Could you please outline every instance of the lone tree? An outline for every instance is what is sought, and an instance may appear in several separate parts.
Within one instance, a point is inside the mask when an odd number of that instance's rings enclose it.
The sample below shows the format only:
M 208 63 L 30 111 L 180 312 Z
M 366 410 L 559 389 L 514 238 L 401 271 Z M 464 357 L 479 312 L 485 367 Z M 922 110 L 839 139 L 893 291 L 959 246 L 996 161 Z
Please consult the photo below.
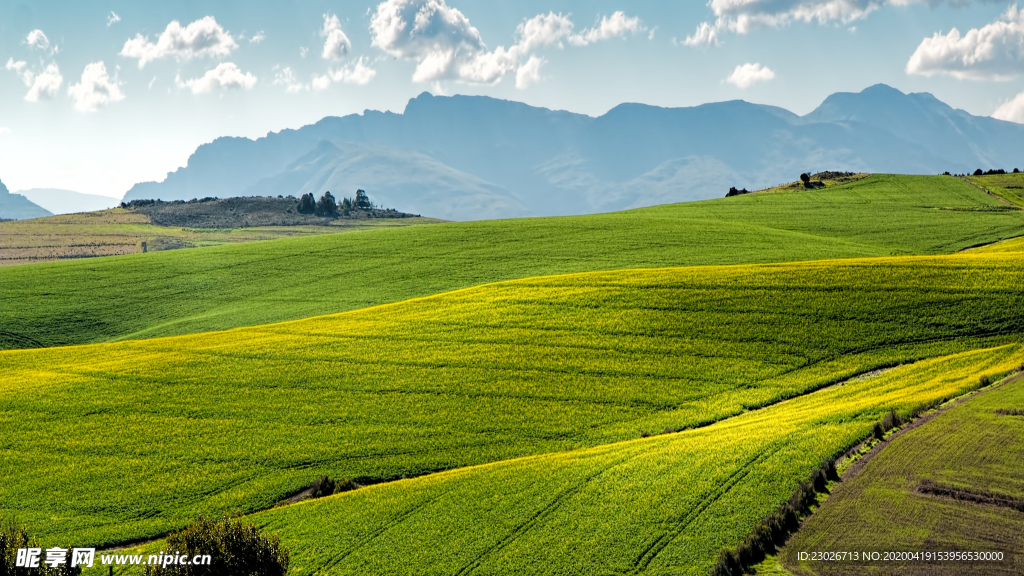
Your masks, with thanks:
M 356 197 L 354 203 L 354 207 L 358 209 L 366 210 L 370 210 L 373 206 L 364 190 L 360 189 L 356 191 Z
M 332 194 L 328 190 L 315 205 L 315 215 L 323 217 L 332 217 L 338 215 L 338 208 L 335 199 Z
M 800 176 L 800 179 L 805 185 L 809 183 L 811 178 L 810 174 L 806 173 L 802 173 Z
M 298 205 L 298 212 L 302 214 L 314 214 L 316 211 L 316 202 L 314 196 L 310 193 L 306 194 L 303 194 Z

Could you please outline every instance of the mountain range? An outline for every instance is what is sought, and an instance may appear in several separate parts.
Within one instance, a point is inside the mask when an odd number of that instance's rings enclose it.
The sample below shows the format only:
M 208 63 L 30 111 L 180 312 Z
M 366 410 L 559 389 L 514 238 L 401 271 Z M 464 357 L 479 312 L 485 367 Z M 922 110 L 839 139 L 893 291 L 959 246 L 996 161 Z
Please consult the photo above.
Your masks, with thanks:
M 68 214 L 95 211 L 111 208 L 120 204 L 118 199 L 106 196 L 88 194 L 60 189 L 35 188 L 27 190 L 19 190 L 18 194 L 22 195 L 35 204 L 54 214 Z
M 0 181 L 0 219 L 28 219 L 48 216 L 53 215 L 49 211 L 35 204 L 23 195 L 10 193 L 6 186 Z
M 824 170 L 929 174 L 1024 165 L 1024 126 L 954 109 L 927 93 L 905 94 L 881 83 L 858 93 L 835 93 L 805 117 L 777 107 L 733 101 L 677 109 L 624 103 L 597 118 L 481 96 L 434 96 L 426 92 L 410 100 L 402 114 L 372 111 L 340 117 L 328 117 L 310 126 L 273 133 L 258 139 L 224 137 L 199 147 L 183 167 L 169 174 L 164 181 L 139 183 L 126 193 L 125 199 L 186 199 L 217 196 L 332 194 L 350 197 L 358 187 L 366 190 L 375 203 L 405 211 L 456 220 L 591 213 L 723 196 L 730 186 L 755 189 L 795 180 L 801 172 Z

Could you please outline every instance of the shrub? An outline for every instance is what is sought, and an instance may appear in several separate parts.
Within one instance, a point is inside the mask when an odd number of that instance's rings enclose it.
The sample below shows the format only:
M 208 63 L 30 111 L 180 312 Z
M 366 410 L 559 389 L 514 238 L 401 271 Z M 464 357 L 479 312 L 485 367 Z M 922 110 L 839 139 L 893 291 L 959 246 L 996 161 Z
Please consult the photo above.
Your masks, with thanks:
M 984 375 L 979 378 L 979 383 L 980 387 L 986 387 L 991 385 L 992 381 L 991 377 L 987 375 Z
M 809 173 L 803 173 L 800 175 L 800 179 L 806 186 L 810 181 L 811 177 Z
M 334 481 L 328 476 L 324 476 L 320 478 L 313 484 L 312 489 L 311 498 L 318 498 L 331 495 L 335 493 L 336 485 Z
M 1020 173 L 1020 170 L 1018 168 L 1014 168 L 1013 171 L 1014 174 L 1016 174 Z
M 288 570 L 290 555 L 277 536 L 266 536 L 261 534 L 258 527 L 225 518 L 222 522 L 201 518 L 184 529 L 169 536 L 166 542 L 166 550 L 190 557 L 207 554 L 211 556 L 212 565 L 193 565 L 147 566 L 145 572 L 146 576 L 284 576 Z
M 972 174 L 975 176 L 979 176 L 983 175 L 983 171 L 979 168 L 980 169 L 976 169 L 976 171 Z
M 732 551 L 726 549 L 721 551 L 718 559 L 710 572 L 711 576 L 739 576 L 745 573 L 745 572 L 738 559 Z

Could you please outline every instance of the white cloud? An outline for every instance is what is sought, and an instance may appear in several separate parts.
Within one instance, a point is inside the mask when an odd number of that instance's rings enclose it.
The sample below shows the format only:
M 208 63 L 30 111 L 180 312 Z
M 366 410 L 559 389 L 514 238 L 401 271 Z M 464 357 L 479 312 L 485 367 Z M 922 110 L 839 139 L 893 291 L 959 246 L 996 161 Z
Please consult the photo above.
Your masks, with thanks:
M 250 44 L 257 44 L 261 43 L 265 40 L 266 36 L 264 31 L 259 31 L 250 38 L 249 41 Z
M 22 80 L 26 86 L 31 86 L 34 79 L 34 73 L 27 68 L 27 63 L 24 61 L 19 61 L 15 62 L 12 57 L 9 59 L 4 68 L 9 71 L 13 71 L 22 78 Z
M 936 32 L 933 37 L 924 39 L 910 58 L 906 66 L 906 73 L 928 76 L 948 75 L 961 79 L 985 79 L 1004 80 L 1019 75 L 1024 69 L 1024 13 L 1014 5 L 1003 14 L 1000 19 L 979 29 L 972 29 L 963 35 L 955 28 L 945 35 Z
M 596 27 L 585 30 L 570 40 L 577 45 L 585 45 L 618 37 L 623 38 L 628 35 L 646 31 L 646 27 L 642 23 L 638 17 L 628 17 L 621 11 L 617 11 L 610 16 L 603 17 Z
M 1004 103 L 992 114 L 993 118 L 1024 124 L 1024 91 Z
M 535 56 L 531 56 L 527 61 L 517 69 L 516 76 L 516 88 L 522 90 L 533 84 L 541 82 L 540 68 L 547 61 L 543 58 Z
M 707 22 L 702 22 L 698 27 L 694 34 L 686 37 L 682 43 L 688 46 L 716 46 L 720 44 L 719 35 L 719 28 Z
M 309 49 L 308 47 L 300 47 L 300 57 L 304 59 L 307 56 Z
M 107 19 L 107 27 L 109 27 L 116 23 L 120 22 L 121 20 L 120 16 L 115 13 L 116 12 L 111 11 Z
M 376 70 L 369 65 L 371 61 L 364 57 L 360 57 L 359 59 L 344 66 L 330 71 L 323 75 L 315 75 L 312 80 L 311 85 L 312 89 L 318 91 L 326 89 L 333 83 L 342 83 L 358 85 L 366 85 L 376 76 Z
M 59 71 L 58 66 L 54 63 L 50 63 L 44 71 L 36 75 L 28 92 L 24 98 L 26 101 L 33 102 L 40 100 L 45 100 L 53 98 L 59 90 L 63 82 L 63 78 Z
M 376 70 L 368 65 L 369 61 L 361 56 L 357 61 L 331 72 L 331 78 L 336 82 L 341 82 L 349 84 L 362 85 L 368 84 L 376 75 Z
M 36 29 L 29 33 L 26 39 L 26 43 L 29 47 L 45 51 L 49 48 L 50 44 L 49 40 L 42 30 Z
M 178 21 L 172 21 L 154 43 L 139 33 L 125 43 L 120 53 L 121 56 L 138 59 L 140 70 L 149 62 L 174 55 L 179 61 L 199 57 L 227 57 L 237 46 L 235 39 L 211 16 L 207 16 L 182 27 Z
M 530 52 L 540 47 L 555 45 L 562 46 L 562 42 L 574 34 L 574 25 L 567 16 L 550 12 L 522 21 L 517 28 L 516 35 L 518 39 L 517 44 L 523 52 Z
M 95 112 L 108 103 L 123 100 L 125 95 L 121 92 L 116 76 L 112 81 L 109 76 L 104 61 L 90 63 L 86 66 L 83 72 L 79 83 L 69 86 L 68 93 L 75 101 L 75 109 L 84 112 Z
M 323 14 L 324 22 L 323 27 L 320 32 L 321 37 L 326 38 L 322 52 L 322 58 L 326 60 L 341 60 L 348 54 L 351 49 L 351 42 L 342 30 L 339 18 L 335 15 Z
M 575 34 L 573 24 L 568 16 L 551 12 L 525 20 L 516 28 L 516 44 L 507 49 L 503 45 L 488 51 L 479 32 L 460 11 L 447 5 L 444 0 L 387 0 L 380 3 L 371 19 L 372 44 L 392 56 L 416 62 L 413 81 L 428 82 L 447 80 L 485 84 L 498 82 L 507 74 L 529 65 L 524 72 L 524 82 L 531 82 L 530 70 L 540 67 L 538 63 L 528 64 L 533 51 L 544 46 L 563 46 L 566 42 L 579 46 L 646 30 L 638 18 L 627 16 L 620 11 L 601 19 L 595 27 Z
M 5 69 L 16 73 L 29 89 L 24 98 L 26 101 L 33 102 L 50 99 L 58 92 L 63 82 L 63 78 L 56 63 L 51 63 L 38 73 L 33 72 L 24 61 L 15 61 L 10 57 L 5 65 Z
M 178 84 L 189 88 L 193 94 L 199 94 L 212 92 L 216 90 L 239 89 L 251 89 L 258 80 L 252 73 L 243 73 L 233 62 L 225 62 L 206 72 L 202 77 L 190 79 Z
M 710 0 L 708 4 L 715 16 L 715 22 L 702 22 L 693 34 L 687 37 L 684 43 L 689 46 L 718 45 L 722 31 L 744 34 L 761 27 L 777 27 L 797 22 L 826 24 L 836 22 L 846 25 L 854 21 L 859 20 L 888 5 L 901 6 L 924 4 L 934 7 L 941 4 L 964 6 L 969 4 L 974 0 Z M 996 0 L 978 0 L 992 2 Z
M 725 81 L 736 86 L 741 89 L 745 89 L 759 82 L 766 82 L 772 80 L 775 76 L 775 72 L 759 63 L 746 63 L 735 68 L 733 72 Z

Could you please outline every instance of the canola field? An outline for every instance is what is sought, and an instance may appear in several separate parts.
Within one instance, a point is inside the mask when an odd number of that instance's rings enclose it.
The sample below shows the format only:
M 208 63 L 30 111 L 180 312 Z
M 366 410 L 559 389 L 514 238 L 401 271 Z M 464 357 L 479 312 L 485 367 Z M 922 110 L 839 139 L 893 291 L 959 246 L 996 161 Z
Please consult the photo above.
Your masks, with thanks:
M 1024 225 L 1024 211 L 1006 210 L 1003 202 L 960 179 L 947 177 L 877 175 L 837 188 L 758 194 L 589 216 L 437 224 L 143 254 L 18 266 L 0 267 L 0 349 L 58 346 L 194 333 L 312 317 L 409 299 L 496 281 L 575 272 L 655 267 L 776 262 L 893 255 L 946 253 L 1020 235 Z
M 383 480 L 624 441 L 649 433 L 732 421 L 743 412 L 809 393 L 868 370 L 920 360 L 1019 343 L 1024 319 L 1024 258 L 1017 252 L 971 253 L 951 256 L 847 260 L 752 266 L 700 267 L 576 274 L 499 283 L 350 313 L 216 333 L 74 347 L 0 352 L 0 437 L 3 441 L 0 463 L 0 516 L 14 515 L 41 534 L 102 546 L 156 536 L 182 526 L 197 515 L 265 510 L 324 475 Z M 877 410 L 850 415 L 858 434 Z M 825 451 L 842 448 L 853 436 L 845 435 Z
M 961 394 L 975 386 L 981 374 L 997 378 L 1016 367 L 1024 353 L 1024 345 L 1006 345 L 925 360 L 848 382 L 741 415 L 704 428 L 573 451 L 517 459 L 376 486 L 259 513 L 249 518 L 292 545 L 292 573 L 342 575 L 559 574 L 574 575 L 637 574 L 705 576 L 721 547 L 734 546 L 763 517 L 774 511 L 817 466 L 867 435 L 873 423 L 889 409 L 907 413 L 917 405 Z

